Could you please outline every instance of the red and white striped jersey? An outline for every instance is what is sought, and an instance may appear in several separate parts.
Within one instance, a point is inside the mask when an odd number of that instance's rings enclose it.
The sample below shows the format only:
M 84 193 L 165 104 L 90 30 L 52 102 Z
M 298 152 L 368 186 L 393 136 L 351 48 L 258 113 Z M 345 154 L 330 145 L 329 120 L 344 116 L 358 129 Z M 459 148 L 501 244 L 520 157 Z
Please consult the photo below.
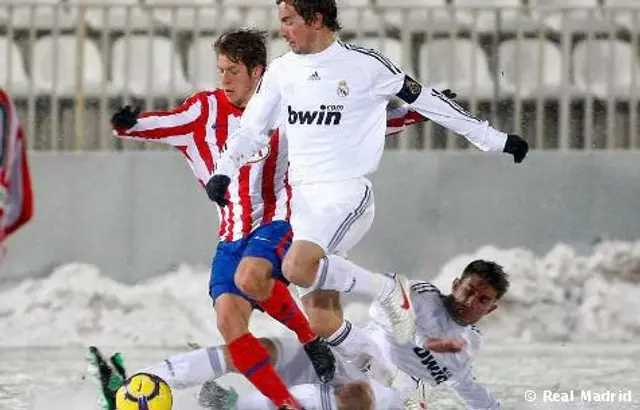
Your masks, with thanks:
M 27 145 L 22 126 L 19 120 L 11 97 L 0 87 L 0 247 L 6 238 L 29 221 L 33 215 L 33 198 L 30 174 L 27 158 Z M 2 255 L 0 250 L 0 260 Z
M 137 124 L 128 130 L 117 129 L 113 131 L 117 137 L 138 140 L 159 142 L 172 145 L 184 154 L 188 163 L 199 182 L 204 187 L 214 171 L 215 165 L 230 133 L 238 126 L 243 110 L 233 105 L 222 90 L 198 92 L 189 98 L 179 107 L 169 112 L 147 112 L 140 115 Z M 287 180 L 288 172 L 287 142 L 277 129 L 272 134 L 269 145 L 253 157 L 240 171 L 237 177 L 232 180 L 227 195 L 229 205 L 223 208 L 217 207 L 220 219 L 219 238 L 224 241 L 234 241 L 244 238 L 260 226 L 275 220 L 289 220 L 290 214 L 291 190 Z
M 216 162 L 229 136 L 239 125 L 243 110 L 232 104 L 221 89 L 195 93 L 176 109 L 166 112 L 146 112 L 141 114 L 136 125 L 129 129 L 114 129 L 114 135 L 120 138 L 164 143 L 173 146 L 183 153 L 188 163 L 199 182 L 204 187 L 213 173 Z M 269 145 L 254 156 L 231 182 L 227 196 L 230 205 L 218 209 L 220 219 L 219 238 L 224 241 L 233 241 L 241 239 L 260 226 L 275 220 L 289 220 L 290 214 L 291 188 L 288 182 L 288 168 L 287 143 L 283 128 L 281 127 L 272 133 Z M 426 119 L 405 106 L 387 112 L 387 135 L 396 135 L 409 125 Z

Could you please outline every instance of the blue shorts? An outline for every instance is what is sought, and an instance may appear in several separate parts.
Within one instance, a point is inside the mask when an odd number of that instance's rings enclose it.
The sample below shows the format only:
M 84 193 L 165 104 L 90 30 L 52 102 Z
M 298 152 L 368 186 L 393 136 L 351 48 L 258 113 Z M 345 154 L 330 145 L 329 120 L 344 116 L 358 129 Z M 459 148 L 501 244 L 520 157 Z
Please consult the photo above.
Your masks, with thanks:
M 209 294 L 214 303 L 219 296 L 225 293 L 230 293 L 243 297 L 255 305 L 254 301 L 248 297 L 237 287 L 234 279 L 235 273 L 242 258 L 247 257 L 256 257 L 268 260 L 272 266 L 272 277 L 288 284 L 282 273 L 282 261 L 286 252 L 291 244 L 293 234 L 290 224 L 285 221 L 275 221 L 261 226 L 245 238 L 231 242 L 220 242 L 217 247 L 216 255 L 213 259 L 209 284 Z

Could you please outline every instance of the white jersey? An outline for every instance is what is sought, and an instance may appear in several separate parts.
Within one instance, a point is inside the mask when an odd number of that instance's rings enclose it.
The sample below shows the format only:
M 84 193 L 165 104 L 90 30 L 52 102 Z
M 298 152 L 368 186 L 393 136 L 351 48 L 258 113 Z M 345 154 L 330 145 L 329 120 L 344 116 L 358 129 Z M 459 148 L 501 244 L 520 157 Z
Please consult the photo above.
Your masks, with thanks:
M 270 65 L 243 115 L 240 128 L 230 136 L 226 152 L 221 158 L 216 173 L 233 177 L 239 168 L 268 142 L 268 130 L 272 128 L 283 108 L 287 119 L 285 126 L 289 145 L 290 179 L 291 184 L 340 181 L 365 176 L 377 169 L 384 147 L 386 107 L 390 99 L 395 96 L 408 103 L 413 110 L 465 137 L 476 146 L 485 151 L 503 151 L 507 135 L 492 128 L 488 123 L 473 116 L 436 90 L 424 87 L 405 74 L 384 56 L 373 50 L 336 41 L 331 46 L 317 54 L 297 54 L 290 52 L 274 60 Z
M 390 324 L 377 302 L 372 303 L 370 311 L 373 321 L 367 328 L 376 345 L 380 347 L 386 360 L 392 362 L 408 375 L 433 385 L 445 385 L 453 389 L 466 403 L 468 409 L 499 409 L 499 404 L 486 389 L 476 382 L 471 373 L 472 362 L 482 344 L 482 335 L 476 326 L 462 326 L 453 321 L 444 304 L 444 297 L 434 285 L 423 281 L 412 281 L 410 296 L 416 311 L 418 324 L 414 343 L 398 346 L 393 335 Z M 426 341 L 432 338 L 455 339 L 463 339 L 467 342 L 459 353 L 438 353 L 427 350 L 423 347 Z

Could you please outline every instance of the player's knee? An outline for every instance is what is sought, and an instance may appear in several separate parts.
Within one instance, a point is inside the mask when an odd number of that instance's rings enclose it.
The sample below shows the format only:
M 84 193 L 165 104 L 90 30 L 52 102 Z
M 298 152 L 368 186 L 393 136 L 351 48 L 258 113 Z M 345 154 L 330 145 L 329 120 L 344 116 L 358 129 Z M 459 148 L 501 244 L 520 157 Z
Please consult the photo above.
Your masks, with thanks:
M 271 289 L 270 277 L 271 271 L 271 265 L 266 260 L 265 263 L 255 263 L 253 262 L 241 263 L 236 272 L 234 278 L 236 286 L 246 295 L 256 300 L 261 301 L 266 300 L 269 296 Z
M 357 381 L 348 383 L 335 390 L 336 400 L 339 410 L 373 410 L 375 402 L 373 391 L 367 382 L 363 381 Z
M 301 287 L 309 287 L 313 285 L 317 272 L 320 261 L 324 255 L 324 251 L 316 245 L 310 242 L 295 242 L 287 253 L 283 262 L 283 272 L 286 278 L 292 283 Z

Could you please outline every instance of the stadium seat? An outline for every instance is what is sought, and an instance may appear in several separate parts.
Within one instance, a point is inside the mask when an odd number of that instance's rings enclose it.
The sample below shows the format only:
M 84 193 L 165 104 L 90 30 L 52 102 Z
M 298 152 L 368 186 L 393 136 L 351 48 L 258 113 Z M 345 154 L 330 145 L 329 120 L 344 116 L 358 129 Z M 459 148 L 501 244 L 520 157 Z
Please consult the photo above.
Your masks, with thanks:
M 598 0 L 529 0 L 533 15 L 541 24 L 558 32 L 564 31 L 569 32 L 583 32 L 587 30 L 600 31 L 607 30 L 609 26 L 603 18 L 602 11 L 599 7 Z M 559 8 L 565 7 L 565 11 Z
M 188 80 L 196 90 L 213 89 L 217 87 L 219 83 L 219 79 L 216 54 L 213 47 L 216 37 L 200 37 L 195 40 L 189 48 L 188 57 Z
M 405 58 L 402 42 L 393 38 L 385 37 L 366 37 L 360 38 L 353 39 L 350 43 L 364 47 L 373 49 L 378 51 L 389 59 L 398 67 L 406 71 L 409 75 L 414 76 L 415 72 L 411 66 L 411 62 L 409 58 Z
M 640 96 L 640 62 L 630 44 L 622 41 L 614 40 L 585 40 L 576 45 L 573 54 L 573 60 L 575 80 L 577 86 L 599 98 L 605 99 L 611 93 L 618 98 L 627 98 L 631 96 Z M 635 76 L 635 91 L 631 87 Z M 611 83 L 611 91 L 608 90 Z
M 549 41 L 529 39 L 520 40 L 509 40 L 501 43 L 498 50 L 499 70 L 510 87 L 523 98 L 531 98 L 539 96 L 555 97 L 562 93 L 578 94 L 576 88 L 571 84 L 567 84 L 563 90 L 562 77 L 562 56 L 559 47 Z
M 499 32 L 531 31 L 535 29 L 538 25 L 531 17 L 528 9 L 524 7 L 522 0 L 452 0 L 452 4 L 463 9 L 459 12 L 469 16 L 470 26 L 476 30 L 483 33 L 501 31 Z M 497 16 L 501 16 L 499 22 Z M 500 26 L 498 30 L 498 23 Z
M 422 45 L 420 51 L 420 78 L 424 84 L 437 89 L 452 88 L 463 98 L 476 97 L 482 99 L 494 98 L 494 80 L 490 74 L 488 60 L 483 50 L 474 42 L 464 39 L 443 39 L 428 42 Z M 501 81 L 500 90 L 504 92 L 512 91 L 502 78 L 498 77 Z
M 385 8 L 384 14 L 387 24 L 398 29 L 407 29 L 418 32 L 448 32 L 457 27 L 468 26 L 471 22 L 469 14 L 456 11 L 447 5 L 447 0 L 376 0 L 374 4 Z
M 221 0 L 222 7 L 225 11 L 225 24 L 231 24 L 237 26 L 241 26 L 258 27 L 265 30 L 276 31 L 279 29 L 278 9 L 274 2 L 261 0 Z
M 344 31 L 351 33 L 365 33 L 378 32 L 385 26 L 384 13 L 375 13 L 371 5 L 372 1 L 366 0 L 337 0 L 339 19 Z
M 271 39 L 268 43 L 268 60 L 271 61 L 272 59 L 284 54 L 290 51 L 290 48 L 288 44 L 285 40 L 281 38 Z
M 77 9 L 66 4 L 66 1 L 58 0 L 36 0 L 25 2 L 27 4 L 14 4 L 12 9 L 6 8 L 7 19 L 10 25 L 18 29 L 28 29 L 32 27 L 39 29 L 51 29 L 55 26 L 62 30 L 74 28 L 77 23 Z
M 139 0 L 111 0 L 109 7 L 103 7 L 106 3 L 101 0 L 69 0 L 72 2 L 87 4 L 86 19 L 88 25 L 93 28 L 98 30 L 102 30 L 106 29 L 122 31 L 129 29 L 134 31 L 147 30 L 154 27 L 154 23 L 149 13 L 141 7 Z
M 636 0 L 603 0 L 604 4 L 605 18 L 610 18 L 617 25 L 631 31 L 637 31 L 640 27 L 640 3 Z
M 161 97 L 190 94 L 193 90 L 192 86 L 186 81 L 182 64 L 174 45 L 169 39 L 161 37 L 149 37 L 145 35 L 140 36 L 122 37 L 114 41 L 112 58 L 113 66 L 113 86 L 119 92 L 127 91 L 138 97 L 145 97 L 150 94 Z
M 176 8 L 176 0 L 146 0 L 146 4 L 150 6 L 152 17 L 161 24 L 168 27 L 173 27 L 182 30 L 191 30 L 195 29 L 197 20 L 199 30 L 214 31 L 218 29 L 224 22 L 223 14 L 218 3 L 213 0 L 189 0 L 186 4 Z
M 43 94 L 53 93 L 64 98 L 72 97 L 76 90 L 76 79 L 75 74 L 77 58 L 77 37 L 72 35 L 65 35 L 60 37 L 45 36 L 36 41 L 33 48 L 32 57 L 32 77 L 38 93 Z M 97 47 L 91 40 L 84 41 L 83 86 L 85 93 L 88 97 L 98 97 L 101 92 L 101 85 L 104 77 L 106 81 L 104 70 L 104 65 Z M 105 84 L 107 93 L 110 91 L 109 83 Z M 53 68 L 57 63 L 57 71 Z
M 29 80 L 26 71 L 23 57 L 17 45 L 11 40 L 4 37 L 0 37 L 0 63 L 0 87 L 7 89 L 13 95 L 17 97 L 25 97 L 28 93 Z

